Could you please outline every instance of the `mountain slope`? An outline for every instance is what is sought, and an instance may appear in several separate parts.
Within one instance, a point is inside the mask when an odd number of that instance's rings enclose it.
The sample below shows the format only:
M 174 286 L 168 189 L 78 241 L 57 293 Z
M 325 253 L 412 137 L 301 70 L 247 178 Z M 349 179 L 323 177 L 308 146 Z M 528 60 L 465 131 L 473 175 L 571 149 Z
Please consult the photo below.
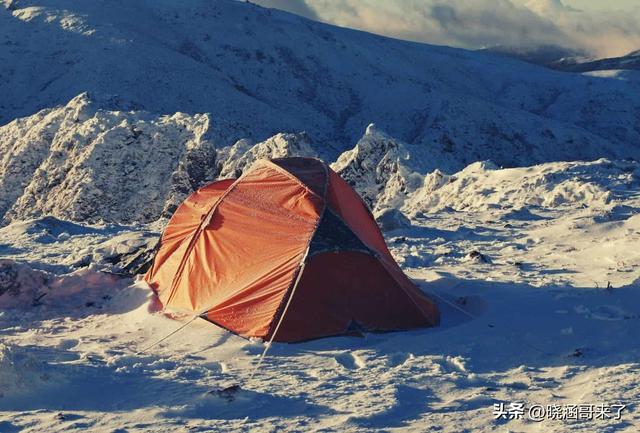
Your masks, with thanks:
M 490 54 L 399 41 L 319 23 L 278 11 L 230 0 L 181 2 L 167 1 L 142 1 L 74 2 L 67 0 L 3 1 L 0 16 L 0 123 L 69 101 L 78 94 L 111 95 L 129 107 L 161 114 L 185 113 L 210 113 L 216 127 L 227 130 L 225 146 L 245 137 L 259 142 L 277 133 L 307 131 L 321 156 L 331 159 L 353 145 L 371 121 L 400 140 L 443 155 L 449 170 L 459 170 L 472 161 L 492 157 L 501 165 L 523 165 L 547 161 L 550 155 L 532 150 L 535 146 L 557 149 L 554 159 L 639 156 L 636 144 L 639 140 L 640 91 L 638 81 L 564 74 Z

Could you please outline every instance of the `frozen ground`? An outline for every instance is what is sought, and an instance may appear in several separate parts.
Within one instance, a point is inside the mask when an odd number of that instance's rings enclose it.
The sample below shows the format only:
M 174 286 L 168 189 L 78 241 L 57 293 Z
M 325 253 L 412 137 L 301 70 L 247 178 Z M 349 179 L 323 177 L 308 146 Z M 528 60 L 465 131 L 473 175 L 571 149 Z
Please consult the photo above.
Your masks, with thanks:
M 12 224 L 0 230 L 0 257 L 29 263 L 19 268 L 27 291 L 18 303 L 8 292 L 0 297 L 0 432 L 82 431 L 115 432 L 210 431 L 300 431 L 345 432 L 388 431 L 637 432 L 640 428 L 640 251 L 640 225 L 637 163 L 600 161 L 589 163 L 553 163 L 527 168 L 499 170 L 488 164 L 476 164 L 434 185 L 433 175 L 405 199 L 402 209 L 411 217 L 411 226 L 387 233 L 387 241 L 406 272 L 436 299 L 442 311 L 442 325 L 437 328 L 394 333 L 324 339 L 300 344 L 275 344 L 253 379 L 248 379 L 263 344 L 242 339 L 203 321 L 196 321 L 175 336 L 144 353 L 137 352 L 188 319 L 160 314 L 145 288 L 129 279 L 103 274 L 99 269 L 114 269 L 120 257 L 151 240 L 157 227 L 85 226 L 46 219 Z M 620 420 L 493 420 L 493 405 L 514 402 L 548 405 L 593 404 L 626 404 Z M 240 383 L 243 389 L 230 400 L 214 391 L 231 383 Z

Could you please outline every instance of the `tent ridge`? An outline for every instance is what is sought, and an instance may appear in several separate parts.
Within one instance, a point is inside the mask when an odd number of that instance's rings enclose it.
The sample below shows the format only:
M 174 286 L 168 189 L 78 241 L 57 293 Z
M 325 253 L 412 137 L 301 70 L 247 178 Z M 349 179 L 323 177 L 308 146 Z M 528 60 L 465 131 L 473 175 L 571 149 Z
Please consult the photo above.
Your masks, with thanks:
M 288 171 L 282 167 L 273 162 L 275 160 L 288 159 L 286 158 L 277 158 L 273 160 L 259 160 L 256 165 L 260 163 L 264 164 L 275 169 L 293 180 L 310 193 L 314 196 L 326 201 L 326 194 L 328 189 L 329 179 L 328 173 L 327 166 L 323 161 L 318 158 L 309 157 L 305 159 L 310 159 L 318 161 L 322 166 L 325 173 L 325 179 L 324 186 L 323 195 L 321 196 L 310 188 L 299 178 L 292 173 Z

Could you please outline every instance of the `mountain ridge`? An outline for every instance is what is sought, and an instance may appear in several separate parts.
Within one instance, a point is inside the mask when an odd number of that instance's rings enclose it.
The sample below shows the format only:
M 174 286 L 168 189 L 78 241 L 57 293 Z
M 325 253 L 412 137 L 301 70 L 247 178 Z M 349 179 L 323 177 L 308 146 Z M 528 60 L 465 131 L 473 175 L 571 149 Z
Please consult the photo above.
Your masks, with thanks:
M 397 139 L 429 149 L 453 146 L 462 154 L 470 145 L 507 147 L 527 130 L 522 145 L 548 143 L 561 148 L 571 140 L 602 148 L 604 143 L 621 146 L 640 141 L 636 118 L 640 112 L 639 81 L 563 74 L 494 55 L 396 40 L 359 31 L 335 27 L 279 11 L 229 0 L 210 2 L 133 2 L 77 3 L 64 0 L 27 0 L 2 3 L 0 24 L 5 31 L 0 46 L 0 60 L 6 66 L 0 70 L 0 91 L 5 96 L 0 103 L 0 125 L 47 108 L 65 104 L 80 93 L 113 95 L 138 109 L 160 114 L 187 113 L 210 113 L 216 124 L 225 123 L 234 130 L 225 146 L 245 137 L 260 142 L 280 132 L 307 132 L 314 140 L 318 154 L 331 161 L 357 141 L 368 124 L 375 123 Z M 473 161 L 467 160 L 451 168 L 456 170 Z M 545 129 L 562 138 L 552 138 Z M 488 151 L 476 157 L 487 159 Z
M 63 106 L 43 110 L 31 116 L 15 120 L 0 128 L 0 222 L 5 223 L 49 215 L 72 221 L 123 223 L 149 223 L 170 215 L 187 195 L 204 184 L 219 178 L 237 177 L 257 159 L 293 156 L 319 156 L 314 138 L 305 133 L 279 133 L 259 143 L 244 137 L 231 145 L 225 145 L 236 132 L 226 124 L 218 125 L 212 115 L 179 113 L 163 115 L 140 110 L 122 110 L 131 107 L 112 97 L 95 98 L 84 92 Z M 390 207 L 399 207 L 419 188 L 424 195 L 439 187 L 454 173 L 462 169 L 463 158 L 452 158 L 451 150 L 426 149 L 395 138 L 374 124 L 370 124 L 355 145 L 338 156 L 331 167 L 357 189 L 374 213 Z M 530 165 L 534 160 L 553 161 L 563 155 L 555 147 L 532 145 L 528 152 L 517 156 L 516 165 Z M 510 148 L 493 147 L 490 160 L 504 161 L 514 157 Z M 483 148 L 468 148 L 467 160 L 480 159 Z M 603 151 L 613 156 L 617 155 L 616 148 L 591 148 L 594 156 Z M 111 109 L 99 108 L 110 104 Z

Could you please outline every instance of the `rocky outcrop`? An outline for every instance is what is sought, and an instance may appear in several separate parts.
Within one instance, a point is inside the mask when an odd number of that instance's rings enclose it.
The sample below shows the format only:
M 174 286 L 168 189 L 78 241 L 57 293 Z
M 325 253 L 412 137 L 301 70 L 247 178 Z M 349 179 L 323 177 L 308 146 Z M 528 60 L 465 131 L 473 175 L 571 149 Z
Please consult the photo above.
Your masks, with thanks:
M 0 194 L 3 198 L 0 209 L 5 221 L 48 214 L 64 219 L 79 221 L 107 220 L 128 223 L 138 221 L 145 222 L 155 220 L 166 209 L 203 181 L 214 176 L 209 167 L 215 167 L 215 146 L 206 137 L 210 120 L 207 115 L 189 115 L 178 113 L 171 116 L 155 116 L 139 111 L 119 111 L 97 108 L 88 94 L 82 94 L 70 101 L 66 106 L 44 111 L 25 119 L 17 120 L 0 129 L 0 153 L 4 156 L 0 164 Z
M 220 169 L 219 178 L 237 178 L 257 160 L 279 158 L 291 156 L 298 156 L 317 157 L 318 155 L 312 147 L 310 139 L 307 134 L 303 133 L 294 134 L 290 133 L 286 134 L 280 133 L 262 142 L 252 146 L 248 140 L 240 140 L 231 147 L 220 152 L 220 158 L 223 162 Z
M 401 205 L 409 193 L 415 190 L 422 183 L 422 176 L 413 170 L 416 162 L 412 160 L 411 152 L 407 149 L 407 145 L 394 139 L 371 124 L 367 129 L 365 135 L 361 138 L 353 149 L 343 153 L 331 167 L 351 185 L 357 190 L 371 210 L 376 211 L 383 208 L 394 207 Z
M 0 219 L 3 223 L 49 215 L 65 220 L 88 222 L 144 223 L 170 216 L 186 196 L 202 185 L 220 177 L 237 177 L 257 159 L 297 155 L 316 156 L 307 134 L 278 134 L 263 142 L 254 144 L 242 139 L 232 146 L 225 146 L 227 138 L 219 131 L 228 127 L 216 128 L 209 115 L 177 113 L 172 115 L 159 115 L 129 108 L 119 101 L 91 96 L 85 93 L 73 99 L 65 106 L 44 110 L 26 118 L 16 120 L 0 129 Z

